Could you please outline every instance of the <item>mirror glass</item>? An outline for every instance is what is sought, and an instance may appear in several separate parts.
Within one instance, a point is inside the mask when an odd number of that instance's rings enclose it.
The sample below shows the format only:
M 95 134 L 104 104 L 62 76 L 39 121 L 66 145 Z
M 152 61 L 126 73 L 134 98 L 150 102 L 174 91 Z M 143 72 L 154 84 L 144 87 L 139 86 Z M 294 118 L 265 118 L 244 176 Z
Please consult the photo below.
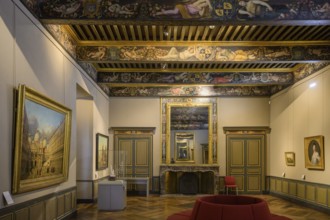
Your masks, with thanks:
M 170 156 L 175 163 L 191 163 L 202 164 L 212 160 L 207 157 L 212 157 L 213 151 L 206 151 L 209 153 L 206 155 L 207 159 L 203 158 L 203 151 L 202 144 L 207 144 L 207 148 L 212 145 L 212 140 L 209 134 L 213 134 L 209 125 L 212 118 L 210 117 L 212 110 L 212 105 L 206 103 L 204 104 L 198 103 L 182 104 L 168 103 L 167 107 L 168 113 L 168 124 L 170 136 L 168 141 L 170 150 Z
M 195 146 L 194 139 L 194 133 L 192 132 L 176 132 L 175 135 L 175 143 L 174 147 L 175 153 L 175 160 L 178 161 L 183 161 L 187 162 L 189 161 L 194 162 L 194 144 Z

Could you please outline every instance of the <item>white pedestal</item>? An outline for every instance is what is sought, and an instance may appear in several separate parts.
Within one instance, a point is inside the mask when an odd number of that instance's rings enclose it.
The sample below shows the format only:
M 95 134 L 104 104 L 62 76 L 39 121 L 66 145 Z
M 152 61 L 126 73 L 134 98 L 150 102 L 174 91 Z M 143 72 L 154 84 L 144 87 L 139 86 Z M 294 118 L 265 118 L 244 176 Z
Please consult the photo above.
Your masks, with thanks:
M 112 181 L 105 180 L 98 183 L 98 209 L 101 210 L 107 210 L 112 211 L 123 210 L 126 206 L 126 181 L 120 180 L 118 180 Z

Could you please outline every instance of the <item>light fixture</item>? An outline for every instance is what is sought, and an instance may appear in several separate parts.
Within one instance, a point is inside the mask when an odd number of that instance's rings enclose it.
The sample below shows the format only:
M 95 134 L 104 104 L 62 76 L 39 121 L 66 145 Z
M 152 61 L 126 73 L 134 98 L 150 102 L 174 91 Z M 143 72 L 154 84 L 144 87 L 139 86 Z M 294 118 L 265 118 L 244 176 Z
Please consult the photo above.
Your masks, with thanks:
M 167 64 L 165 62 L 163 65 L 162 63 L 162 68 L 163 70 L 167 69 Z
M 316 86 L 317 85 L 314 81 L 313 83 L 310 83 L 309 88 L 312 88 Z
M 215 25 L 209 25 L 209 29 L 213 30 L 215 27 Z
M 167 28 L 167 26 L 164 26 L 163 34 L 166 36 L 170 35 L 169 34 Z

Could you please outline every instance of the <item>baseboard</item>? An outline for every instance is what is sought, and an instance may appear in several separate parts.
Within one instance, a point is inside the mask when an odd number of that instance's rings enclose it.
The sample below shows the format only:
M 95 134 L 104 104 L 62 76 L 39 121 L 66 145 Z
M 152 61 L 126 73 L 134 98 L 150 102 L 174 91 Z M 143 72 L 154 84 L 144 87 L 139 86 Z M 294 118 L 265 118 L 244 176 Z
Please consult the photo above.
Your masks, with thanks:
M 77 203 L 79 204 L 80 203 L 95 203 L 98 201 L 95 199 L 77 199 Z
M 62 220 L 69 220 L 73 218 L 73 217 L 77 217 L 77 213 L 78 215 L 77 210 L 74 210 L 73 212 L 59 219 Z

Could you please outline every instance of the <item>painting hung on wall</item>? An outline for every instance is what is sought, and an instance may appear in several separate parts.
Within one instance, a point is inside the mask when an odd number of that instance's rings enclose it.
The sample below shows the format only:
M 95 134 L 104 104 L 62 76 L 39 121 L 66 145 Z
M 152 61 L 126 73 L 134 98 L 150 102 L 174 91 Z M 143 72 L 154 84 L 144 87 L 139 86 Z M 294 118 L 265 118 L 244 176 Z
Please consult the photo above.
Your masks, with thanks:
M 325 170 L 324 169 L 325 165 L 324 164 L 324 137 L 322 136 L 314 136 L 310 137 L 306 137 L 304 141 L 305 148 L 304 153 L 305 151 L 305 167 L 309 169 Z
M 285 157 L 286 165 L 289 166 L 295 166 L 295 153 L 293 152 L 285 152 Z
M 24 85 L 19 85 L 16 97 L 15 138 L 15 146 L 13 168 L 12 194 L 21 193 L 38 189 L 61 183 L 67 180 L 68 174 L 69 153 L 70 147 L 71 123 L 71 110 L 60 104 Z
M 105 169 L 108 167 L 108 160 L 109 140 L 108 136 L 98 133 L 96 136 L 96 170 L 100 170 Z

